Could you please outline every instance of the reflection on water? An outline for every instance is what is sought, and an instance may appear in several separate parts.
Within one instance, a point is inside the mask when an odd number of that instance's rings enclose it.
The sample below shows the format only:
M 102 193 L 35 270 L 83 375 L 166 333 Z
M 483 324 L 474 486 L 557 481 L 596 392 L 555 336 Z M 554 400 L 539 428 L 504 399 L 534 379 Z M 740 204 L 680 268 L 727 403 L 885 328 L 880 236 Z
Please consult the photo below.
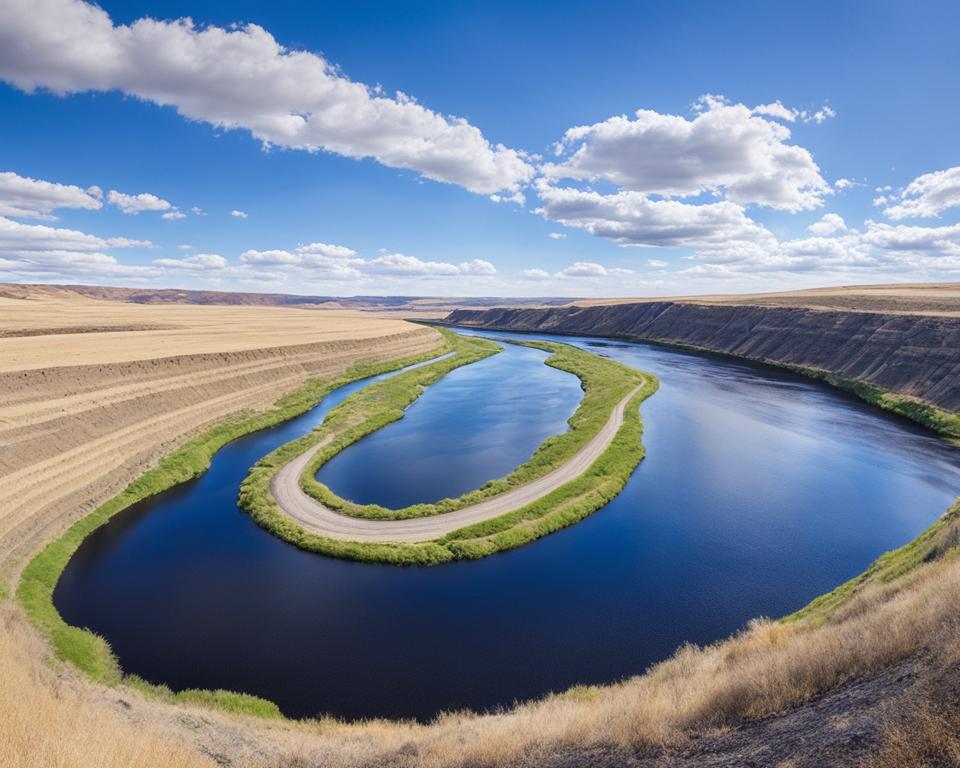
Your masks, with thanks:
M 229 688 L 264 695 L 293 715 L 428 717 L 440 710 L 505 704 L 577 683 L 602 683 L 641 671 L 686 641 L 709 642 L 732 632 L 754 615 L 781 616 L 860 571 L 877 555 L 910 539 L 942 513 L 960 490 L 960 458 L 957 451 L 911 426 L 820 385 L 786 374 L 728 360 L 639 344 L 563 338 L 659 375 L 662 389 L 643 405 L 647 456 L 621 495 L 593 517 L 519 550 L 476 561 L 433 568 L 397 568 L 336 561 L 298 551 L 263 532 L 235 507 L 237 487 L 255 459 L 312 427 L 330 405 L 361 385 L 336 392 L 319 409 L 276 429 L 245 438 L 219 452 L 206 476 L 122 514 L 83 543 L 54 595 L 57 607 L 72 624 L 90 626 L 109 640 L 125 669 L 173 687 Z M 540 438 L 511 446 L 517 418 L 529 429 L 558 430 L 574 405 L 570 375 L 524 362 L 527 352 L 508 347 L 504 353 L 427 392 L 402 421 L 387 427 L 370 447 L 357 446 L 339 456 L 334 488 L 348 496 L 399 501 L 429 499 L 431 475 L 454 495 L 504 471 L 502 452 L 511 450 L 507 468 L 527 457 Z M 494 361 L 513 382 L 506 394 L 493 386 L 478 367 Z M 422 448 L 432 459 L 414 473 L 395 472 Z M 471 455 L 470 462 L 451 464 L 452 449 Z
M 456 369 L 430 388 L 428 397 L 423 397 L 408 408 L 404 419 L 370 436 L 336 456 L 319 471 L 318 479 L 344 498 L 361 503 L 374 503 L 393 508 L 459 496 L 509 473 L 519 464 L 525 463 L 544 439 L 567 430 L 566 422 L 582 396 L 579 380 L 571 374 L 561 374 L 542 363 L 548 354 L 539 350 L 507 345 L 506 351 L 476 364 Z

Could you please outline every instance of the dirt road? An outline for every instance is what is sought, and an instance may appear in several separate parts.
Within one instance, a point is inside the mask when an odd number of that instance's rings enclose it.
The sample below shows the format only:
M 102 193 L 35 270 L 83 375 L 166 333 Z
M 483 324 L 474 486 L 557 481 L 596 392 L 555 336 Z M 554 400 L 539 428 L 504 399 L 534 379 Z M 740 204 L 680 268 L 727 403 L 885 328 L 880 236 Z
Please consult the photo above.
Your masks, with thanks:
M 282 467 L 271 482 L 271 492 L 284 512 L 311 532 L 337 539 L 370 542 L 416 542 L 433 540 L 458 529 L 512 512 L 540 499 L 581 475 L 598 459 L 610 444 L 623 422 L 627 405 L 642 387 L 638 387 L 617 404 L 607 422 L 592 440 L 566 462 L 539 479 L 476 504 L 455 511 L 433 516 L 400 520 L 375 520 L 346 516 L 328 508 L 302 490 L 299 484 L 300 476 L 315 453 L 328 443 L 327 439 Z

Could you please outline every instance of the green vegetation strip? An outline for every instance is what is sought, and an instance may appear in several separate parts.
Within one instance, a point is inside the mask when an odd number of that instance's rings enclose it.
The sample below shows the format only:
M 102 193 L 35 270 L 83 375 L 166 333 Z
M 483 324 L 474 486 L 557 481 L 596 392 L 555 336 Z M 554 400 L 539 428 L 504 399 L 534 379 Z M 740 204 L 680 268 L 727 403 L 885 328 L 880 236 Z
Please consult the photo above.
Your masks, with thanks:
M 422 503 L 395 510 L 373 504 L 363 505 L 341 498 L 314 477 L 321 467 L 346 447 L 383 426 L 385 418 L 378 406 L 388 389 L 392 400 L 405 403 L 413 397 L 412 387 L 416 371 L 369 388 L 341 406 L 343 413 L 331 413 L 329 422 L 323 425 L 322 435 L 337 433 L 337 438 L 317 453 L 306 467 L 300 481 L 301 488 L 328 508 L 350 516 L 371 519 L 404 519 L 442 514 L 470 506 L 535 480 L 562 465 L 584 447 L 603 428 L 616 405 L 631 391 L 644 382 L 643 374 L 627 366 L 569 345 L 551 342 L 517 342 L 517 344 L 550 352 L 551 356 L 544 362 L 550 366 L 574 374 L 580 379 L 585 396 L 568 422 L 569 431 L 548 438 L 538 448 L 529 461 L 519 466 L 508 476 L 490 481 L 479 488 L 454 499 L 444 499 L 435 503 Z M 392 410 L 389 415 L 391 421 L 402 416 L 402 410 Z M 357 421 L 357 426 L 345 431 L 341 425 Z
M 618 403 L 640 386 L 628 405 L 624 421 L 610 446 L 585 473 L 539 500 L 513 512 L 455 531 L 433 541 L 412 543 L 380 543 L 345 541 L 309 532 L 284 513 L 271 494 L 270 481 L 285 464 L 317 444 L 323 444 L 314 468 L 366 435 L 402 417 L 403 409 L 417 398 L 425 386 L 439 378 L 456 363 L 453 357 L 375 384 L 352 396 L 331 412 L 321 426 L 311 434 L 283 446 L 256 464 L 241 486 L 240 503 L 262 527 L 302 549 L 336 557 L 381 563 L 433 565 L 466 558 L 477 558 L 522 545 L 574 523 L 605 505 L 620 492 L 644 454 L 639 404 L 659 387 L 656 378 L 630 367 L 568 345 L 551 342 L 523 342 L 552 353 L 546 364 L 577 374 L 586 394 L 570 420 L 570 431 L 544 440 L 531 460 L 510 474 L 460 498 L 396 510 L 352 504 L 336 497 L 317 482 L 323 504 L 333 498 L 339 509 L 370 518 L 399 518 L 437 514 L 458 509 L 541 477 L 571 457 L 599 432 Z M 484 340 L 464 337 L 462 345 L 472 345 Z
M 865 401 L 882 409 L 905 417 L 955 442 L 960 438 L 960 414 L 944 410 L 919 399 L 892 393 L 865 383 L 842 378 L 821 370 L 795 366 L 785 366 L 803 375 L 853 393 Z
M 784 618 L 783 622 L 804 622 L 815 627 L 824 623 L 856 594 L 871 584 L 888 584 L 915 572 L 921 565 L 946 557 L 956 556 L 960 542 L 960 499 L 948 511 L 916 538 L 905 545 L 880 556 L 862 573 L 831 591 L 817 598 L 798 611 Z
M 274 703 L 253 696 L 226 691 L 185 691 L 175 694 L 163 686 L 154 686 L 134 676 L 125 677 L 107 642 L 88 630 L 67 625 L 53 605 L 53 593 L 59 577 L 84 539 L 118 513 L 136 503 L 196 477 L 206 471 L 214 454 L 228 443 L 240 437 L 281 423 L 312 408 L 334 389 L 350 382 L 395 370 L 431 359 L 451 351 L 454 334 L 443 330 L 444 345 L 431 352 L 401 360 L 365 362 L 354 366 L 335 379 L 309 379 L 301 388 L 277 401 L 272 409 L 262 412 L 238 415 L 223 422 L 181 446 L 128 486 L 124 491 L 81 519 L 33 558 L 24 570 L 15 594 L 28 616 L 50 641 L 58 658 L 70 662 L 93 679 L 109 685 L 124 682 L 156 698 L 208 705 L 231 711 L 278 718 L 279 711 Z

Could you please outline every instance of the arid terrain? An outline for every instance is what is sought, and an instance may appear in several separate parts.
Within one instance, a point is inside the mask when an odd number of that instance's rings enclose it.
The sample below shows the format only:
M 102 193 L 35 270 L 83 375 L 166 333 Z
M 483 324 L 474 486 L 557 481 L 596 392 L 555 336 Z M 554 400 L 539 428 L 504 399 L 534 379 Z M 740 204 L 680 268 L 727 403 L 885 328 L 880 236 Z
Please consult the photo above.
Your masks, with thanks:
M 810 309 L 921 315 L 960 316 L 960 284 L 955 283 L 847 286 L 767 293 L 688 296 L 641 299 L 632 298 L 576 299 L 569 304 L 582 307 L 667 301 L 695 304 L 806 308 Z
M 435 331 L 366 312 L 294 307 L 130 303 L 19 288 L 27 298 L 0 298 L 0 585 L 0 740 L 1 768 L 63 766 L 302 766 L 661 765 L 901 766 L 956 765 L 960 759 L 957 701 L 960 638 L 954 600 L 960 585 L 957 509 L 904 556 L 911 566 L 876 572 L 852 587 L 842 602 L 786 624 L 760 620 L 735 637 L 707 648 L 685 647 L 646 674 L 613 686 L 579 689 L 489 715 L 451 713 L 430 724 L 263 721 L 215 710 L 149 701 L 132 688 L 98 686 L 54 659 L 49 646 L 10 596 L 25 562 L 46 542 L 120 489 L 176 446 L 229 414 L 266 407 L 309 377 L 338 374 L 357 361 L 399 357 L 429 350 L 440 343 Z
M 0 299 L 0 530 L 0 575 L 8 592 L 27 557 L 61 529 L 121 489 L 141 471 L 190 436 L 233 413 L 266 407 L 309 377 L 329 376 L 342 372 L 358 361 L 391 358 L 428 350 L 440 342 L 435 331 L 397 321 L 342 311 L 310 311 L 288 308 L 173 305 L 148 306 L 84 299 L 47 297 L 34 299 Z

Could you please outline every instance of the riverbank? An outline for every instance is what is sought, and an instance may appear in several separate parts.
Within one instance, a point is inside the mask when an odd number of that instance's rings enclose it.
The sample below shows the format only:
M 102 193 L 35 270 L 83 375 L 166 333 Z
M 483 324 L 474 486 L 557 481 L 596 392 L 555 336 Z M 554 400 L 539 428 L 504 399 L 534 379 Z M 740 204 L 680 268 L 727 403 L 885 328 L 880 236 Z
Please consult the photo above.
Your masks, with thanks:
M 843 311 L 781 306 L 750 305 L 748 296 L 741 305 L 700 303 L 694 298 L 677 301 L 656 301 L 538 309 L 508 308 L 482 310 L 455 310 L 445 317 L 442 324 L 492 330 L 617 338 L 663 343 L 826 375 L 879 390 L 950 413 L 960 411 L 960 325 L 954 316 L 894 314 L 864 311 Z
M 58 658 L 71 663 L 95 681 L 114 686 L 122 682 L 152 696 L 173 701 L 210 704 L 230 711 L 274 717 L 280 715 L 275 705 L 253 696 L 223 691 L 189 691 L 173 694 L 161 686 L 152 686 L 139 679 L 125 678 L 106 641 L 85 629 L 68 625 L 54 607 L 52 598 L 59 576 L 82 541 L 114 516 L 137 502 L 197 477 L 208 468 L 211 457 L 226 444 L 244 435 L 273 426 L 304 412 L 318 403 L 332 390 L 347 383 L 412 365 L 449 352 L 448 331 L 440 348 L 398 360 L 373 361 L 356 364 L 336 378 L 308 380 L 300 389 L 281 398 L 272 409 L 247 416 L 237 416 L 221 423 L 178 448 L 130 484 L 124 491 L 76 522 L 64 534 L 41 550 L 23 569 L 16 592 L 16 598 L 32 622 L 50 642 Z
M 527 484 L 557 469 L 579 452 L 603 430 L 615 408 L 626 405 L 625 400 L 646 382 L 643 375 L 627 366 L 568 345 L 550 342 L 513 342 L 519 345 L 538 349 L 551 353 L 543 364 L 578 376 L 583 392 L 583 399 L 568 421 L 569 431 L 549 437 L 539 446 L 529 460 L 518 466 L 507 476 L 493 480 L 456 498 L 447 498 L 434 503 L 421 503 L 393 510 L 376 504 L 359 504 L 341 497 L 315 478 L 321 467 L 347 447 L 379 427 L 377 419 L 367 419 L 360 428 L 329 443 L 312 455 L 299 476 L 299 487 L 325 507 L 343 515 L 374 520 L 398 520 L 446 514 L 469 507 Z M 361 412 L 369 410 L 372 405 L 361 403 L 362 393 L 358 393 L 352 409 Z M 401 381 L 393 381 L 390 386 L 404 385 Z M 338 431 L 337 425 L 331 423 L 330 431 Z
M 319 466 L 356 441 L 402 416 L 396 405 L 415 401 L 423 387 L 463 363 L 456 348 L 452 358 L 377 384 L 357 393 L 332 411 L 318 430 L 273 452 L 255 466 L 241 487 L 240 504 L 258 523 L 281 538 L 307 551 L 368 562 L 429 565 L 480 557 L 522 545 L 575 522 L 604 505 L 619 492 L 643 455 L 639 404 L 657 389 L 656 379 L 619 363 L 562 344 L 530 342 L 530 346 L 552 352 L 546 363 L 579 376 L 585 393 L 567 432 L 547 439 L 529 460 L 509 475 L 458 498 L 391 511 L 377 505 L 356 505 L 339 498 L 312 478 Z M 492 342 L 478 337 L 457 337 L 462 349 L 487 349 Z M 305 495 L 307 489 L 330 496 L 337 511 Z M 348 506 L 353 518 L 340 514 Z

